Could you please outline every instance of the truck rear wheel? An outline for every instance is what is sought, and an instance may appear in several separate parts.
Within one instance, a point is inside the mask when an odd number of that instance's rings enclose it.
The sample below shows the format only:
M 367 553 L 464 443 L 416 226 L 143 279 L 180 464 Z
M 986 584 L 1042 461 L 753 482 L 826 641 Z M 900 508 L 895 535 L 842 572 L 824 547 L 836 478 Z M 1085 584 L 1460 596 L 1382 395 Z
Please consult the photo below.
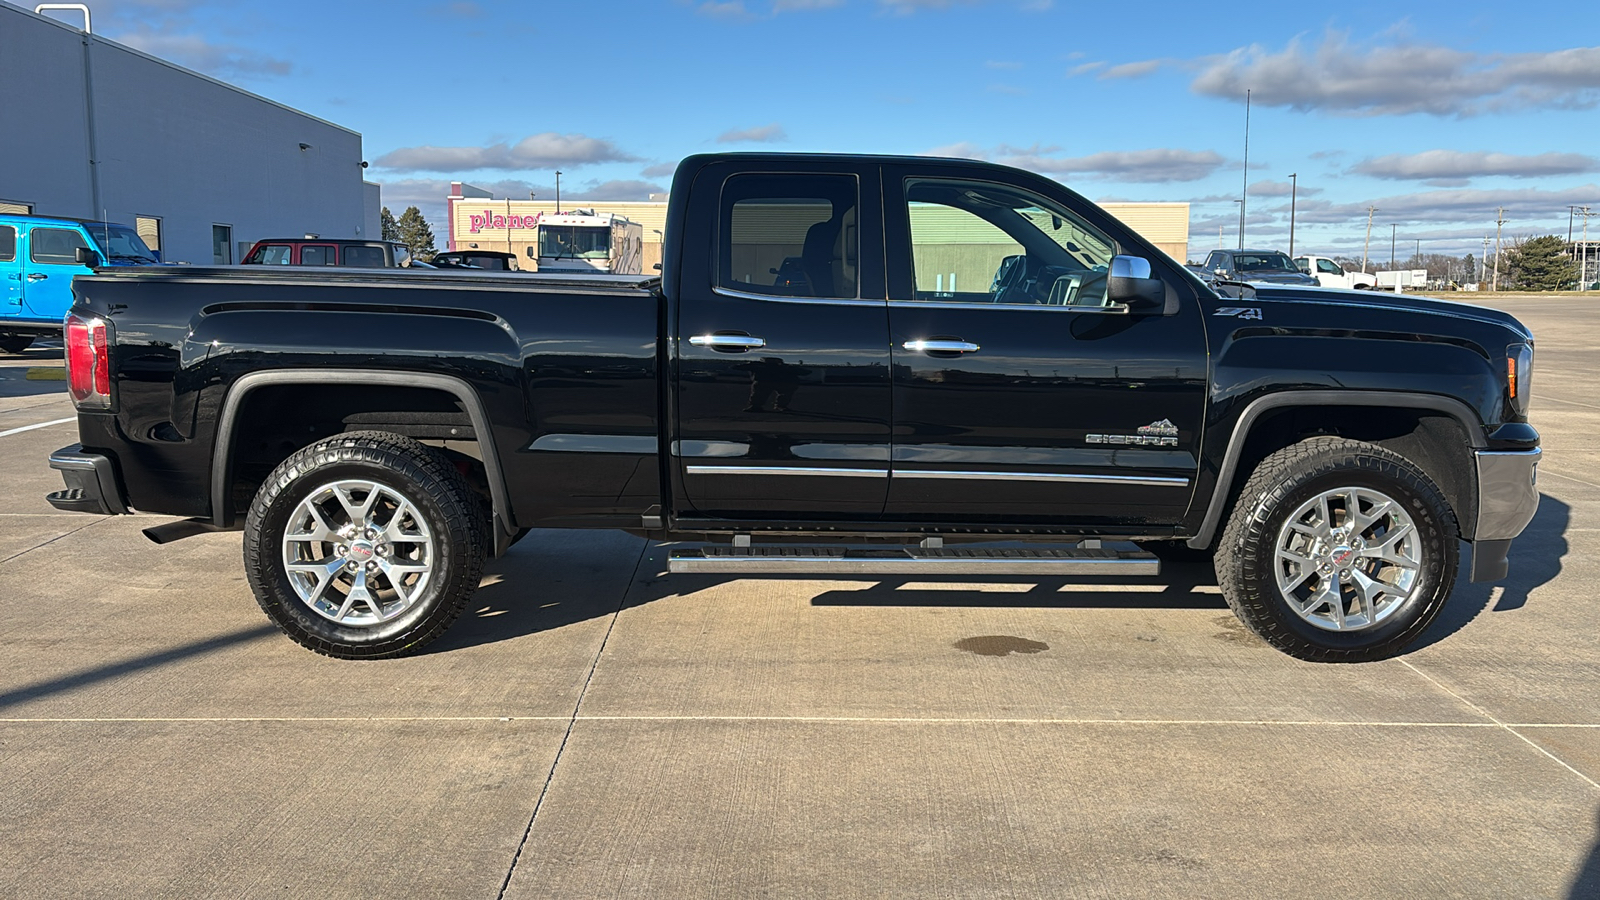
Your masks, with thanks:
M 291 639 L 318 653 L 348 659 L 396 657 L 415 652 L 440 635 L 456 619 L 479 585 L 486 542 L 480 503 L 455 467 L 440 453 L 412 439 L 384 432 L 352 432 L 321 441 L 290 456 L 273 471 L 256 495 L 245 523 L 244 558 L 249 583 L 262 609 Z
M 1438 614 L 1453 589 L 1459 554 L 1456 519 L 1441 492 L 1422 470 L 1400 455 L 1372 444 L 1325 436 L 1301 442 L 1268 456 L 1246 482 L 1220 541 L 1216 557 L 1216 571 L 1224 597 L 1241 621 L 1264 640 L 1290 655 L 1311 661 L 1353 662 L 1392 657 L 1416 639 Z

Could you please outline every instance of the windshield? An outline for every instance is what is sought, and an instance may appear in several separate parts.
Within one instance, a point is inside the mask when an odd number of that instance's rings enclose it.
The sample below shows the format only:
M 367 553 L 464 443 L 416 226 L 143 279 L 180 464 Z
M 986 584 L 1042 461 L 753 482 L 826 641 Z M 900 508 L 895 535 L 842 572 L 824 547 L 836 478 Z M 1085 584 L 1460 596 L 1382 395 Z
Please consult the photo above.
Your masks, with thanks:
M 540 225 L 539 230 L 539 256 L 549 258 L 606 259 L 610 257 L 610 228 L 603 226 L 592 227 L 578 226 Z
M 1279 253 L 1271 254 L 1235 254 L 1234 258 L 1236 270 L 1246 272 L 1275 271 L 1298 271 L 1286 255 Z
M 159 261 L 155 253 L 151 251 L 134 230 L 125 226 L 101 223 L 86 223 L 85 227 L 103 254 L 110 259 L 115 260 L 155 263 Z

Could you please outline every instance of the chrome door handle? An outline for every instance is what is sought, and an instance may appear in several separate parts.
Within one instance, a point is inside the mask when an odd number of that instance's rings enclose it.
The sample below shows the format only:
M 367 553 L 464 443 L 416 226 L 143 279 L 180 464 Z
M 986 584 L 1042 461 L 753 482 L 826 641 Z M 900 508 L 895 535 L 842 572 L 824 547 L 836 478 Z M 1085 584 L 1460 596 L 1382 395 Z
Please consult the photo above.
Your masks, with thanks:
M 691 336 L 689 340 L 690 344 L 694 346 L 709 347 L 716 350 L 733 351 L 742 351 L 762 348 L 767 345 L 763 338 L 740 334 L 706 334 Z
M 27 280 L 31 282 L 35 282 L 47 279 L 49 275 L 41 273 L 31 273 L 27 275 Z
M 975 352 L 980 349 L 979 345 L 967 341 L 951 340 L 913 340 L 904 342 L 902 346 L 906 350 L 916 352 L 940 352 L 963 353 Z

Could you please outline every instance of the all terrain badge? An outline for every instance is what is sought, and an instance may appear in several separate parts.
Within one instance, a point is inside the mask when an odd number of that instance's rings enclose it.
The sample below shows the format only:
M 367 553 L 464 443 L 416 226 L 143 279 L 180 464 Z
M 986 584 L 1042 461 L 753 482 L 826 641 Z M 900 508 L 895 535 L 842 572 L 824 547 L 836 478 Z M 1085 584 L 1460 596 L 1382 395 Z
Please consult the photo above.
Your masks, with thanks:
M 1179 430 L 1169 419 L 1163 419 L 1136 429 L 1137 434 L 1106 434 L 1094 433 L 1085 435 L 1086 443 L 1093 444 L 1136 446 L 1177 447 Z

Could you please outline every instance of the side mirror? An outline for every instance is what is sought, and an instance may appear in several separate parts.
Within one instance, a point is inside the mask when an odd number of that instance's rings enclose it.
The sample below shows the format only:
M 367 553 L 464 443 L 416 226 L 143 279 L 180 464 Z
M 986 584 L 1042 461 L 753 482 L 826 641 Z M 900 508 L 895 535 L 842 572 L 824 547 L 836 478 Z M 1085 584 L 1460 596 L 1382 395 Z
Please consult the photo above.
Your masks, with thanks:
M 1108 272 L 1107 301 L 1124 304 L 1130 312 L 1159 312 L 1166 308 L 1166 285 L 1161 279 L 1151 277 L 1151 267 L 1148 260 L 1136 256 L 1113 256 Z
M 1214 271 L 1214 275 L 1225 277 L 1227 273 L 1226 269 L 1218 267 Z
M 104 265 L 99 254 L 93 248 L 82 246 L 76 247 L 75 260 L 77 264 L 91 267 Z

